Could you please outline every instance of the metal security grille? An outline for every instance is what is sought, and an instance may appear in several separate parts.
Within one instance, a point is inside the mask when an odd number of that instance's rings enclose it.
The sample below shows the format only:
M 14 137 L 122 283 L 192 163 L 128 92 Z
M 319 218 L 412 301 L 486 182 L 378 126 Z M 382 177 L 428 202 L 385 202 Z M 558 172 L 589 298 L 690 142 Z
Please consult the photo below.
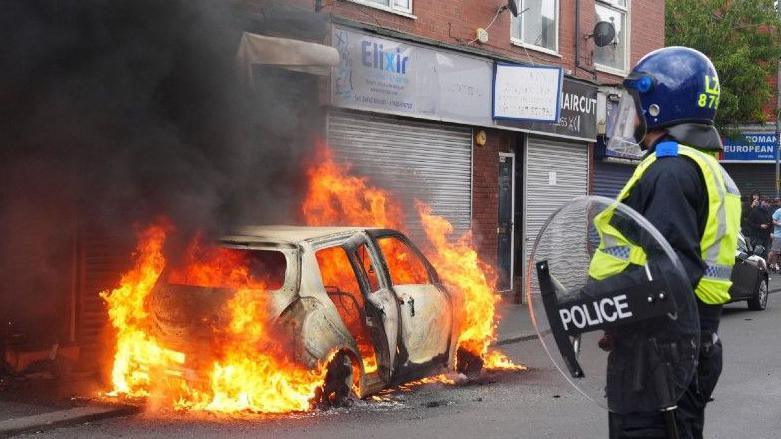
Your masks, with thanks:
M 356 112 L 332 111 L 328 118 L 328 141 L 337 159 L 351 163 L 356 174 L 367 176 L 372 184 L 387 189 L 405 205 L 405 222 L 413 239 L 422 238 L 422 228 L 414 207 L 414 200 L 418 199 L 431 205 L 435 214 L 445 217 L 454 227 L 457 232 L 463 232 L 469 229 L 471 224 L 472 132 L 470 128 L 447 124 L 426 122 Z
M 588 179 L 588 145 L 574 141 L 564 142 L 550 139 L 528 136 L 526 150 L 524 196 L 525 215 L 524 220 L 524 271 L 528 259 L 528 255 L 542 226 L 552 213 L 575 197 L 587 195 Z
M 738 186 L 742 196 L 749 197 L 754 190 L 758 189 L 764 198 L 774 198 L 776 193 L 774 182 L 775 178 L 775 164 L 744 164 L 724 163 L 722 165 Z
M 620 191 L 631 176 L 636 166 L 637 165 L 599 161 L 595 163 L 595 169 L 593 181 L 592 192 L 594 195 L 598 195 L 610 198 L 616 198 Z

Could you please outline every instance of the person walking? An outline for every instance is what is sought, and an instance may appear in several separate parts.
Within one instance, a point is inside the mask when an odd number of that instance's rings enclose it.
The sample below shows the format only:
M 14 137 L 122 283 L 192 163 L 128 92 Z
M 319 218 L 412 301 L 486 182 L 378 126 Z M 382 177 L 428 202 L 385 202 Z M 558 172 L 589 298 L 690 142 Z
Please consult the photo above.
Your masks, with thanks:
M 757 199 L 752 199 L 751 209 L 748 216 L 749 232 L 749 236 L 752 247 L 760 245 L 767 249 L 769 243 L 771 228 L 771 220 L 768 211 L 768 205 L 766 201 Z
M 781 255 L 781 198 L 776 198 L 775 203 L 774 210 L 772 214 L 773 231 L 771 248 L 769 253 L 768 268 L 774 272 L 778 273 L 781 269 L 779 266 L 779 258 Z
M 702 53 L 686 47 L 668 47 L 651 52 L 642 58 L 623 82 L 626 91 L 622 95 L 609 137 L 607 148 L 625 149 L 635 144 L 649 152 L 624 187 L 618 199 L 641 214 L 661 232 L 681 261 L 697 300 L 700 322 L 700 348 L 697 369 L 687 389 L 678 401 L 675 422 L 681 438 L 703 438 L 704 411 L 718 380 L 722 367 L 722 353 L 718 330 L 722 307 L 729 299 L 730 278 L 741 218 L 740 194 L 734 182 L 713 156 L 724 147 L 713 124 L 720 95 L 718 75 L 711 61 Z M 610 438 L 667 438 L 667 426 L 662 412 L 626 412 L 611 411 L 609 418 Z M 620 274 L 632 264 L 630 250 L 625 263 L 618 262 L 623 256 L 597 250 L 592 258 L 588 274 L 596 280 Z M 608 372 L 607 394 L 626 393 L 631 398 L 631 389 L 617 389 Z

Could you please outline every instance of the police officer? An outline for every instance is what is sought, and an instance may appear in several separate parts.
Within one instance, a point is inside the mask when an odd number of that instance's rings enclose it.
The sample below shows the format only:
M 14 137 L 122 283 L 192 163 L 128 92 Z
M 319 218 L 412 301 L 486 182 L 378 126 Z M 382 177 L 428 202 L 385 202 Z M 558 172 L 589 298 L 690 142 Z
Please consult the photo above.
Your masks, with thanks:
M 730 277 L 740 222 L 740 195 L 734 183 L 714 157 L 722 148 L 720 137 L 713 124 L 720 97 L 720 86 L 716 70 L 708 58 L 697 50 L 681 47 L 668 47 L 650 53 L 640 60 L 623 83 L 626 91 L 621 98 L 607 148 L 625 152 L 638 145 L 648 152 L 619 195 L 619 200 L 640 213 L 662 233 L 681 261 L 697 299 L 700 319 L 700 347 L 698 367 L 689 386 L 677 403 L 676 422 L 680 436 L 686 438 L 702 438 L 704 410 L 721 372 L 722 353 L 718 330 L 722 305 L 729 300 Z M 602 240 L 591 262 L 589 273 L 593 279 L 605 279 L 645 262 L 643 251 L 617 229 L 609 227 L 610 214 L 595 219 L 596 227 L 611 231 L 602 235 Z M 639 437 L 668 437 L 668 428 L 660 411 L 610 413 L 610 438 Z M 608 398 L 617 394 L 608 376 Z

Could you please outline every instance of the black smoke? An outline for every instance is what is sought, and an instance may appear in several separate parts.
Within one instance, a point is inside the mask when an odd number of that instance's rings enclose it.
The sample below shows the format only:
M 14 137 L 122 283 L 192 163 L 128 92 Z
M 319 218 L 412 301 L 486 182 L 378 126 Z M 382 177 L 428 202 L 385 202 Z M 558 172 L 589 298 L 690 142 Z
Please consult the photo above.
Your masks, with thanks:
M 95 0 L 0 0 L 0 281 L 0 317 L 39 323 L 65 330 L 69 294 L 75 289 L 82 290 L 73 262 L 83 250 L 83 243 L 110 239 L 112 245 L 131 249 L 136 225 L 148 224 L 163 215 L 171 219 L 182 242 L 189 239 L 197 229 L 211 235 L 229 224 L 291 221 L 296 210 L 301 159 L 311 147 L 319 122 L 316 105 L 289 105 L 290 92 L 285 72 L 272 69 L 256 76 L 254 88 L 248 88 L 236 68 L 235 56 L 243 29 L 263 33 L 262 24 L 247 18 L 265 11 L 240 9 L 226 0 L 145 0 L 123 1 Z M 317 85 L 310 78 L 302 78 L 301 84 Z M 310 89 L 300 99 L 312 99 Z

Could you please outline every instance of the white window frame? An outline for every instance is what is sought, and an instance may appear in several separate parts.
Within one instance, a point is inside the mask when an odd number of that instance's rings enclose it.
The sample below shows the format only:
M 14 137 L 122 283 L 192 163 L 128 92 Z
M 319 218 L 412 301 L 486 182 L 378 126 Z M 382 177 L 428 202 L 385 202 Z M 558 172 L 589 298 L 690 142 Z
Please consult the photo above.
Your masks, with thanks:
M 556 56 L 561 57 L 559 50 L 560 44 L 560 10 L 561 0 L 555 0 L 555 22 L 556 26 L 555 35 L 555 50 L 525 42 L 524 42 L 522 38 L 517 38 L 513 36 L 513 29 L 518 22 L 516 20 L 523 19 L 520 17 L 512 17 L 510 21 L 510 28 L 511 44 L 517 46 L 527 48 L 536 51 Z M 529 0 L 522 0 L 520 6 L 522 12 L 525 8 L 525 2 Z M 520 28 L 520 35 L 523 35 L 522 25 Z
M 347 0 L 350 2 L 358 4 L 391 13 L 403 16 L 409 18 L 414 19 L 418 18 L 412 14 L 413 8 L 413 0 L 409 0 L 409 8 L 404 8 L 396 6 L 393 6 L 393 0 L 390 1 L 391 6 L 385 6 L 374 2 L 369 0 Z
M 596 70 L 601 72 L 620 76 L 624 76 L 628 74 L 630 61 L 631 47 L 631 0 L 627 0 L 627 4 L 626 8 L 614 5 L 604 0 L 595 0 L 595 9 L 597 5 L 599 5 L 606 8 L 625 13 L 625 21 L 624 25 L 625 29 L 625 37 L 626 39 L 624 49 L 624 65 L 623 69 L 618 69 L 610 66 L 599 64 L 594 59 L 594 65 Z

